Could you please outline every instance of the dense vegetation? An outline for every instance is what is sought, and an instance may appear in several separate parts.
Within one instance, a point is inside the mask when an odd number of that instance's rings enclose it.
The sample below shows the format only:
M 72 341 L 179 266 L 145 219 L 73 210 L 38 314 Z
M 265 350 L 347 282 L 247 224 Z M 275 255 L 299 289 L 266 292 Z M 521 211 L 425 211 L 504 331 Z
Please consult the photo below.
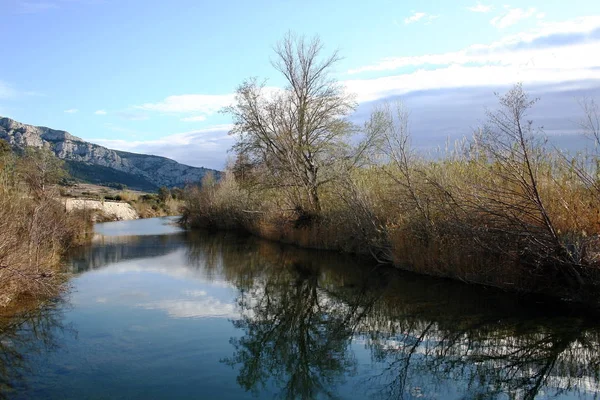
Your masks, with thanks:
M 121 192 L 113 197 L 104 196 L 105 200 L 125 201 L 131 205 L 136 211 L 140 218 L 151 218 L 156 217 L 180 215 L 182 204 L 183 190 L 178 188 L 169 189 L 163 186 L 158 189 L 157 193 L 136 194 L 126 190 Z
M 499 98 L 499 108 L 488 112 L 487 123 L 453 149 L 439 154 L 418 154 L 411 146 L 408 112 L 400 103 L 375 108 L 370 119 L 360 128 L 346 119 L 356 104 L 328 74 L 338 55 L 322 58 L 322 45 L 318 39 L 309 42 L 290 35 L 275 48 L 276 60 L 273 64 L 289 84 L 281 91 L 268 90 L 256 80 L 248 80 L 238 88 L 235 104 L 226 110 L 233 116 L 237 158 L 220 180 L 207 176 L 201 188 L 188 189 L 183 222 L 190 226 L 246 230 L 261 236 L 303 246 L 369 254 L 379 261 L 423 273 L 523 291 L 543 292 L 582 301 L 597 302 L 600 286 L 600 192 L 598 146 L 584 154 L 566 154 L 547 144 L 543 132 L 526 118 L 535 103 L 519 84 Z M 584 102 L 583 130 L 600 146 L 600 113 L 594 101 Z
M 16 155 L 5 141 L 0 140 L 0 308 L 24 298 L 38 298 L 56 293 L 64 280 L 58 270 L 61 256 L 67 248 L 84 240 L 85 233 L 91 224 L 91 217 L 84 212 L 67 213 L 63 204 L 57 199 L 58 195 L 56 185 L 65 175 L 63 164 L 50 150 L 29 148 L 22 154 Z

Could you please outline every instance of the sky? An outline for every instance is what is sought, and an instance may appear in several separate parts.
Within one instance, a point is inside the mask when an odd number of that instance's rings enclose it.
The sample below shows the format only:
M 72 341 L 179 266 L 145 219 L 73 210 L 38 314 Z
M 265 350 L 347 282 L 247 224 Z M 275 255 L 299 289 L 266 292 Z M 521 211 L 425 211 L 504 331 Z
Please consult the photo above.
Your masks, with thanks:
M 266 78 L 269 86 L 282 87 L 284 82 L 271 65 L 274 45 L 289 31 L 310 37 L 318 34 L 325 46 L 325 54 L 338 49 L 342 58 L 331 73 L 360 104 L 352 120 L 361 124 L 378 102 L 401 99 L 411 111 L 410 122 L 416 147 L 431 148 L 470 134 L 484 120 L 486 107 L 493 108 L 498 101 L 495 96 L 519 81 L 539 101 L 531 117 L 559 142 L 569 146 L 578 135 L 577 120 L 582 115 L 577 101 L 586 96 L 600 100 L 600 0 L 492 1 L 460 0 L 447 1 L 353 0 L 263 0 L 213 1 L 185 0 L 0 0 L 0 42 L 4 55 L 0 67 L 0 115 L 25 123 L 65 130 L 85 140 L 116 149 L 165 156 L 190 165 L 223 169 L 235 138 L 227 134 L 232 120 L 218 110 L 232 103 L 236 87 L 249 77 Z

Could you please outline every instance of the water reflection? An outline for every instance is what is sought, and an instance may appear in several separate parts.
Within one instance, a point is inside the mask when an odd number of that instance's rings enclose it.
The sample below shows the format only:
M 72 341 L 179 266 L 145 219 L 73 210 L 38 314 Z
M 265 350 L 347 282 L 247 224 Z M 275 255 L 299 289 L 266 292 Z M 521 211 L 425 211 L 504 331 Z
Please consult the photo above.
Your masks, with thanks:
M 71 273 L 79 273 L 95 269 L 100 269 L 109 265 L 131 260 L 158 257 L 169 254 L 186 247 L 186 235 L 182 233 L 169 235 L 119 236 L 112 237 L 108 236 L 104 236 L 96 238 L 93 245 L 73 249 L 69 256 L 69 261 L 67 267 Z
M 239 367 L 238 382 L 244 389 L 260 393 L 270 380 L 280 389 L 279 395 L 284 398 L 335 397 L 335 388 L 355 376 L 361 390 L 376 398 L 492 398 L 503 397 L 531 399 L 539 395 L 555 396 L 567 393 L 597 397 L 600 392 L 600 332 L 596 319 L 573 314 L 571 309 L 558 310 L 553 303 L 539 304 L 536 298 L 519 298 L 492 290 L 477 288 L 390 271 L 373 271 L 354 265 L 349 259 L 325 253 L 308 252 L 250 238 L 232 248 L 228 239 L 216 236 L 208 240 L 191 241 L 189 254 L 193 265 L 201 265 L 225 275 L 240 291 L 236 299 L 240 315 L 232 324 L 243 332 L 243 337 L 230 339 L 236 352 L 222 362 Z M 359 344 L 368 350 L 373 363 L 369 373 L 361 372 L 353 351 Z
M 53 351 L 59 346 L 61 336 L 66 332 L 73 334 L 72 330 L 62 324 L 64 303 L 61 298 L 47 303 L 40 308 L 30 307 L 29 311 L 22 312 L 15 316 L 0 316 L 0 399 L 8 398 L 28 385 L 27 378 L 35 368 L 35 362 L 31 360 L 36 356 Z
M 600 325 L 597 318 L 582 311 L 541 300 L 378 268 L 360 260 L 333 253 L 309 251 L 228 233 L 212 234 L 183 232 L 169 235 L 122 236 L 104 239 L 72 255 L 73 285 L 70 308 L 59 300 L 39 312 L 0 322 L 0 392 L 7 396 L 62 398 L 81 398 L 95 391 L 111 398 L 126 398 L 133 393 L 155 398 L 237 398 L 249 397 L 299 399 L 324 398 L 376 399 L 447 398 L 600 398 Z M 63 319 L 78 330 L 77 340 L 65 340 L 62 334 Z M 49 355 L 50 360 L 40 367 L 38 355 Z M 32 391 L 22 390 L 34 378 Z

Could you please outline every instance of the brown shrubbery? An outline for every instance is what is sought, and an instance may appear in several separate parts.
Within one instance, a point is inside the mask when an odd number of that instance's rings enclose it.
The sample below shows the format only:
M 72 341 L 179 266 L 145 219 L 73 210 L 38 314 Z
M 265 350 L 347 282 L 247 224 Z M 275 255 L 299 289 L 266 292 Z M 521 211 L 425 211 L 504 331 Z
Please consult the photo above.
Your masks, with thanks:
M 473 138 L 457 145 L 454 151 L 432 157 L 418 155 L 411 150 L 406 110 L 387 107 L 376 110 L 369 126 L 372 145 L 362 162 L 337 174 L 336 179 L 319 186 L 318 197 L 320 204 L 317 211 L 304 206 L 310 201 L 297 201 L 297 186 L 275 178 L 278 174 L 258 163 L 245 163 L 243 155 L 229 168 L 223 180 L 206 182 L 202 188 L 188 188 L 183 222 L 192 227 L 239 228 L 264 237 L 309 247 L 368 254 L 381 262 L 388 262 L 417 272 L 522 291 L 547 293 L 581 301 L 596 302 L 600 293 L 600 194 L 598 180 L 598 156 L 594 154 L 565 155 L 545 143 L 543 133 L 535 130 L 533 123 L 527 121 L 527 112 L 534 104 L 518 84 L 500 100 L 499 109 L 488 114 L 488 124 L 480 129 Z M 588 115 L 586 129 L 594 139 L 598 109 L 593 105 L 585 109 Z
M 18 299 L 51 295 L 57 292 L 63 281 L 59 268 L 61 256 L 67 248 L 85 240 L 85 233 L 91 227 L 91 216 L 83 212 L 67 213 L 61 202 L 57 200 L 58 194 L 52 186 L 61 175 L 61 163 L 46 150 L 29 150 L 18 159 L 6 145 L 0 147 L 0 307 L 5 306 Z

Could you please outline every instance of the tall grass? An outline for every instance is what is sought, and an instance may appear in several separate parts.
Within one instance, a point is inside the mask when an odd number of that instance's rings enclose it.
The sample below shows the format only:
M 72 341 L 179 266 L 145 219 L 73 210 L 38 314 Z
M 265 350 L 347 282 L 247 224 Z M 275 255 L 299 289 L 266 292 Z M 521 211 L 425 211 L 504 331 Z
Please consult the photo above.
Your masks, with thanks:
M 60 288 L 64 278 L 60 271 L 60 259 L 66 248 L 85 241 L 85 232 L 90 230 L 91 216 L 84 212 L 67 213 L 61 202 L 57 200 L 58 193 L 54 193 L 52 189 L 41 190 L 39 185 L 33 187 L 22 181 L 19 165 L 24 160 L 16 160 L 14 155 L 6 153 L 0 155 L 0 308 L 25 298 L 37 298 L 55 294 Z
M 500 99 L 501 106 L 498 111 L 490 113 L 491 124 L 485 126 L 470 139 L 458 143 L 455 149 L 433 156 L 419 155 L 411 148 L 405 110 L 388 108 L 374 111 L 382 126 L 376 157 L 361 167 L 353 169 L 320 188 L 321 209 L 318 215 L 308 214 L 292 202 L 285 186 L 261 185 L 260 174 L 246 171 L 242 176 L 230 167 L 224 180 L 207 182 L 200 188 L 188 188 L 183 222 L 192 227 L 237 228 L 271 239 L 309 247 L 367 254 L 379 261 L 421 273 L 520 291 L 547 293 L 580 301 L 598 302 L 600 291 L 600 194 L 598 182 L 598 157 L 593 154 L 566 155 L 546 144 L 543 135 L 525 120 L 526 112 L 533 104 L 519 85 Z

